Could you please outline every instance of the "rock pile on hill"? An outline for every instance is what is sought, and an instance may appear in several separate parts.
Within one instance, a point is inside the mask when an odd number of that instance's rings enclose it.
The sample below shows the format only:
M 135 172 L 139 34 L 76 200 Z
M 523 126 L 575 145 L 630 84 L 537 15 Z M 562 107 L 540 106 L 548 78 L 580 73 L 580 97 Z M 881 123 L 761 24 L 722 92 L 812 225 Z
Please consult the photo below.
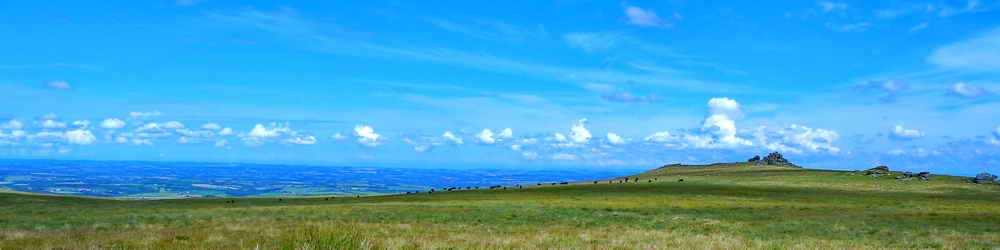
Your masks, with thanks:
M 921 180 L 929 180 L 929 172 L 922 172 L 914 174 L 915 173 L 908 172 L 904 172 L 899 174 L 894 178 L 899 179 L 919 178 Z
M 772 152 L 762 159 L 760 156 L 756 156 L 748 160 L 749 163 L 753 163 L 756 165 L 793 165 L 778 152 Z
M 863 171 L 864 175 L 873 177 L 890 176 L 894 176 L 895 179 L 904 180 L 917 179 L 926 181 L 930 179 L 930 172 L 923 172 L 915 173 L 909 172 L 891 171 L 888 166 L 881 165 L 867 170 Z
M 864 172 L 866 176 L 878 177 L 891 174 L 890 173 L 888 166 L 879 166 L 869 169 Z
M 995 175 L 994 175 L 987 173 L 981 173 L 971 180 L 973 183 L 982 184 L 1000 184 L 1000 181 L 996 180 L 999 178 Z

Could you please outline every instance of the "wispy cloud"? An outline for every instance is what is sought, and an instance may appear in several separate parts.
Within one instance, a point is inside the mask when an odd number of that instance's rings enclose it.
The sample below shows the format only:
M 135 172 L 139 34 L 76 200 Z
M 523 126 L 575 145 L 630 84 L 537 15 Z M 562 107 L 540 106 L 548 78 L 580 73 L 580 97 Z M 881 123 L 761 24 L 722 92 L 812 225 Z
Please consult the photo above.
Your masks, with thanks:
M 994 28 L 994 29 L 981 33 L 970 39 L 943 46 L 935 50 L 926 60 L 930 63 L 947 69 L 973 71 L 977 71 L 1000 72 L 1000 39 L 1000 28 Z
M 503 58 L 479 52 L 469 52 L 452 49 L 387 46 L 345 36 L 321 32 L 316 28 L 319 24 L 309 22 L 293 9 L 284 8 L 274 12 L 264 12 L 256 10 L 245 10 L 237 12 L 211 12 L 210 16 L 225 22 L 254 27 L 300 44 L 308 49 L 326 53 L 363 57 L 381 57 L 423 61 L 458 65 L 481 70 L 495 71 L 580 84 L 591 82 L 622 84 L 629 83 L 677 87 L 692 91 L 719 92 L 742 92 L 755 90 L 738 85 L 679 78 L 675 76 L 660 74 L 640 74 L 600 69 L 566 67 L 528 61 Z M 656 46 L 644 46 L 645 50 L 661 53 L 669 53 L 669 51 Z
M 662 18 L 653 11 L 652 10 L 644 9 L 634 6 L 626 6 L 624 11 L 627 18 L 627 23 L 630 24 L 645 27 L 659 27 L 664 28 L 673 26 L 672 20 Z M 675 14 L 672 18 L 678 20 L 683 19 L 679 14 Z
M 548 37 L 548 33 L 544 27 L 540 25 L 533 29 L 516 26 L 505 22 L 490 20 L 480 20 L 460 23 L 442 19 L 428 17 L 423 19 L 426 22 L 441 29 L 473 37 L 478 39 L 498 41 L 523 42 L 531 40 L 543 39 Z

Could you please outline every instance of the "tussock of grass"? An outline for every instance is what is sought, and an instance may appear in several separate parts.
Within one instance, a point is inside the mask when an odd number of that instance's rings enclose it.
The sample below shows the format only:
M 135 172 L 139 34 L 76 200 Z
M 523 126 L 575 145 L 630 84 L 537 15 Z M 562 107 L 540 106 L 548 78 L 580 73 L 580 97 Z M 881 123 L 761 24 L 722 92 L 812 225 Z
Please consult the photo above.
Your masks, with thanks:
M 142 201 L 0 193 L 0 249 L 40 248 L 101 249 L 113 248 L 136 249 L 396 249 L 471 248 L 506 249 L 541 248 L 588 249 L 747 248 L 1000 248 L 1000 186 L 965 184 L 958 177 L 933 176 L 931 181 L 902 181 L 886 178 L 875 178 L 843 172 L 768 166 L 711 165 L 663 168 L 637 175 L 641 182 L 628 184 L 586 183 L 501 190 L 468 190 L 428 194 L 344 197 L 327 201 L 322 198 L 238 198 L 235 203 L 225 203 L 226 199 L 198 199 Z

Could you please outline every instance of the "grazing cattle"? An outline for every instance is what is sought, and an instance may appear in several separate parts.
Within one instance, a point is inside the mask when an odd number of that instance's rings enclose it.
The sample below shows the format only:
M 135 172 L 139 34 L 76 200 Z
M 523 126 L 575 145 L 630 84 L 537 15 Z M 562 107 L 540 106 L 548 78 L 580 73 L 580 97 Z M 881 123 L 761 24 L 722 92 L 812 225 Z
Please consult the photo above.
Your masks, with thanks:
M 652 183 L 654 181 L 652 180 L 648 180 L 648 183 Z
M 679 179 L 678 182 L 682 182 L 685 180 L 683 179 Z
M 541 186 L 543 184 L 541 183 L 537 183 L 537 186 Z
M 559 184 L 563 185 L 567 185 L 569 183 L 567 182 L 562 182 Z
M 356 195 L 356 198 L 360 198 L 360 195 Z
M 284 200 L 279 198 L 278 201 L 280 202 Z
M 505 190 L 508 188 L 506 187 L 501 188 L 504 190 Z
M 593 184 L 598 184 L 598 181 L 593 181 Z
M 628 182 L 630 178 L 628 177 L 627 177 L 623 180 L 626 182 Z

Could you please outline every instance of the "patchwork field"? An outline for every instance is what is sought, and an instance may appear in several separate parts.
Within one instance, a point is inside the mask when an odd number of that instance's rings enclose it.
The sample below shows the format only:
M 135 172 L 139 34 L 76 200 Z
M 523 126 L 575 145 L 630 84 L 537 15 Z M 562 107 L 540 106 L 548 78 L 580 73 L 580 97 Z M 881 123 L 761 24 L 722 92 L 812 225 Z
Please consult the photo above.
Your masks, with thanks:
M 43 195 L 8 192 L 0 193 L 0 249 L 307 249 L 542 248 L 589 249 L 718 248 L 900 248 L 1000 249 L 1000 185 L 971 184 L 955 176 L 932 176 L 930 181 L 898 180 L 889 176 L 874 178 L 855 172 L 815 170 L 774 166 L 751 166 L 743 164 L 719 164 L 704 166 L 672 166 L 629 177 L 630 183 L 619 183 L 619 179 L 536 186 L 372 196 L 231 198 L 210 198 L 159 200 L 125 200 Z

